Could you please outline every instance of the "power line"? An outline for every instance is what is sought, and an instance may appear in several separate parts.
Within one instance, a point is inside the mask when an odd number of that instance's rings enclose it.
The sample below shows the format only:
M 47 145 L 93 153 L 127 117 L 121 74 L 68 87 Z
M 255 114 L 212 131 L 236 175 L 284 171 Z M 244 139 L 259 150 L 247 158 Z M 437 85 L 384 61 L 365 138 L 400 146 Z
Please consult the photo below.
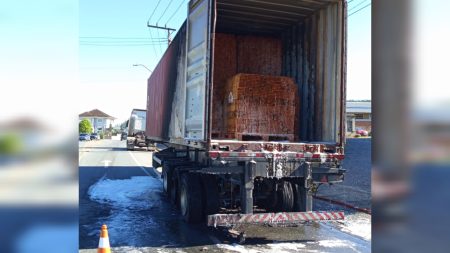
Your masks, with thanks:
M 365 6 L 359 9 L 348 15 L 348 17 L 349 17 L 354 14 L 362 10 L 371 5 L 371 3 L 370 3 Z
M 152 13 L 150 16 L 147 21 L 147 25 L 148 25 L 151 19 L 155 13 L 161 1 L 162 0 L 158 0 L 157 4 Z M 155 45 L 151 46 L 153 47 L 155 55 L 156 58 L 157 56 L 156 47 Z M 153 38 L 151 31 L 151 29 L 148 29 L 151 40 L 152 38 L 153 40 L 152 36 Z M 161 45 L 159 46 L 160 48 L 161 50 Z M 158 36 L 159 38 L 159 34 L 158 32 Z
M 92 41 L 94 42 L 86 41 L 82 41 L 78 43 L 81 44 L 96 44 L 109 46 L 110 45 L 143 45 L 160 44 L 164 44 L 167 42 L 141 42 L 131 43 L 127 42 L 121 43 L 107 43 Z
M 353 7 L 348 10 L 351 11 L 355 9 L 357 7 L 361 5 L 368 0 L 364 0 L 354 6 L 351 6 Z
M 159 45 L 160 52 L 162 53 L 163 51 L 162 47 L 163 46 Z M 156 29 L 158 37 L 160 36 L 159 29 Z M 151 29 L 150 27 L 149 29 Z
M 155 54 L 155 59 L 157 57 L 156 46 L 154 45 L 152 46 Z M 150 27 L 149 29 L 148 27 L 148 31 L 151 39 L 153 39 L 152 36 L 153 38 L 151 31 Z
M 158 2 L 152 13 L 149 18 L 147 22 L 148 23 L 153 16 L 161 1 L 162 0 L 158 0 Z
M 187 1 L 183 0 L 182 0 L 180 4 L 175 11 L 169 18 L 165 23 L 167 25 L 179 10 L 183 4 Z
M 99 41 L 81 41 L 78 43 L 83 44 L 95 44 L 108 46 L 111 45 L 142 45 L 161 44 L 165 44 L 166 42 L 157 41 L 149 42 L 138 42 L 132 43 L 128 42 L 120 43 L 106 43 Z
M 347 2 L 347 4 L 351 3 L 353 0 L 351 0 Z
M 139 44 L 104 44 L 86 43 L 81 43 L 78 45 L 83 46 L 93 46 L 110 47 L 124 47 L 141 46 L 148 46 L 153 45 L 160 44 L 162 43 L 157 43 Z
M 170 0 L 169 3 L 163 13 L 160 17 L 156 23 L 157 25 L 161 19 L 165 14 L 168 9 L 173 1 L 174 0 Z
M 123 44 L 132 43 L 130 44 L 137 43 L 148 43 L 157 42 L 162 43 L 167 42 L 167 39 L 163 38 L 165 39 L 159 39 L 149 40 L 151 39 L 143 40 L 138 40 L 140 41 L 132 40 L 127 40 L 123 41 L 119 40 L 110 41 L 106 40 L 89 40 L 83 39 L 85 40 L 79 40 L 79 42 L 84 43 L 95 43 L 114 44 Z
M 83 39 L 93 39 L 110 40 L 148 40 L 148 37 L 118 37 L 100 36 L 81 36 L 78 38 Z M 154 38 L 156 39 L 160 39 L 162 40 L 166 38 Z
M 159 29 L 167 31 L 167 39 L 168 45 L 169 45 L 171 41 L 170 36 L 172 32 L 176 31 L 176 30 L 172 28 L 168 28 L 167 26 L 161 27 L 163 26 L 153 25 L 147 24 L 147 27 L 152 28 L 158 29 L 158 35 L 159 33 Z

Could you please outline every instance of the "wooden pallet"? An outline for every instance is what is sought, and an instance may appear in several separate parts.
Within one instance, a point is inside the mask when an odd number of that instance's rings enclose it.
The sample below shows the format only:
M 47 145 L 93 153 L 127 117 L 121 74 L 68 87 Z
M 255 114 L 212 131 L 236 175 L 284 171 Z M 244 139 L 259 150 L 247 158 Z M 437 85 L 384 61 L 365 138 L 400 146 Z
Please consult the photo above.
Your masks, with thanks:
M 273 141 L 288 141 L 292 142 L 296 139 L 295 138 L 294 134 L 275 135 L 267 134 L 255 134 L 239 133 L 235 133 L 234 135 L 237 140 L 246 141 L 264 141 L 268 142 Z

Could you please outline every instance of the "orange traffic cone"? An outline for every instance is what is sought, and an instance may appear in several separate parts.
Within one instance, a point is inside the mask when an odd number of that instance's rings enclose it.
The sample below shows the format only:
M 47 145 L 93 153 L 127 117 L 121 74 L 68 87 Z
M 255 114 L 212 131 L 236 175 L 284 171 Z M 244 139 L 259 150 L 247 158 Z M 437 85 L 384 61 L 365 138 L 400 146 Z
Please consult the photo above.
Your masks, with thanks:
M 111 253 L 108 234 L 107 227 L 106 225 L 102 225 L 101 230 L 99 243 L 98 248 L 98 253 Z

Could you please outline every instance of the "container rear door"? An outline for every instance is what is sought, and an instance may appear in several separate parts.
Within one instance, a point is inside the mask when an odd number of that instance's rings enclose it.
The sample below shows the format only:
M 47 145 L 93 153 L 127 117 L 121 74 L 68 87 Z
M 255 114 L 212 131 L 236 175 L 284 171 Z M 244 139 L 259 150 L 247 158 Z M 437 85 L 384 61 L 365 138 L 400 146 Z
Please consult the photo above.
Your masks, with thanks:
M 206 89 L 209 73 L 209 51 L 210 45 L 209 41 L 210 21 L 210 0 L 191 0 L 189 3 L 187 34 L 186 81 L 186 99 L 185 128 L 185 138 L 189 140 L 205 140 L 205 123 Z

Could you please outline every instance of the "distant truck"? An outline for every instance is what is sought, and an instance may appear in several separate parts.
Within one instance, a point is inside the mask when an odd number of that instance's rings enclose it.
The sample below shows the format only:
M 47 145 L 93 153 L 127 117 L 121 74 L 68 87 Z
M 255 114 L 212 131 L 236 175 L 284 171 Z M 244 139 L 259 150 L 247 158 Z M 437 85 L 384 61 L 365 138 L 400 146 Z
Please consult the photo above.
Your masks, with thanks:
M 331 212 L 313 211 L 313 197 L 320 185 L 343 182 L 345 170 L 341 167 L 344 156 L 345 132 L 346 66 L 347 2 L 340 0 L 314 1 L 296 0 L 232 1 L 228 0 L 191 0 L 188 5 L 188 17 L 164 54 L 148 80 L 147 98 L 146 137 L 148 142 L 161 143 L 169 147 L 153 155 L 153 167 L 162 167 L 163 188 L 166 194 L 179 209 L 186 222 L 194 223 L 206 220 L 208 225 L 215 226 L 245 223 L 260 224 L 265 223 L 288 224 L 314 220 L 335 220 L 344 218 L 343 212 Z
M 130 117 L 127 123 L 127 133 L 126 142 L 127 150 L 135 150 L 135 148 L 145 148 L 148 150 L 154 150 L 154 145 L 150 142 L 148 140 L 145 135 L 146 125 L 146 110 L 140 109 L 133 109 L 131 113 Z

